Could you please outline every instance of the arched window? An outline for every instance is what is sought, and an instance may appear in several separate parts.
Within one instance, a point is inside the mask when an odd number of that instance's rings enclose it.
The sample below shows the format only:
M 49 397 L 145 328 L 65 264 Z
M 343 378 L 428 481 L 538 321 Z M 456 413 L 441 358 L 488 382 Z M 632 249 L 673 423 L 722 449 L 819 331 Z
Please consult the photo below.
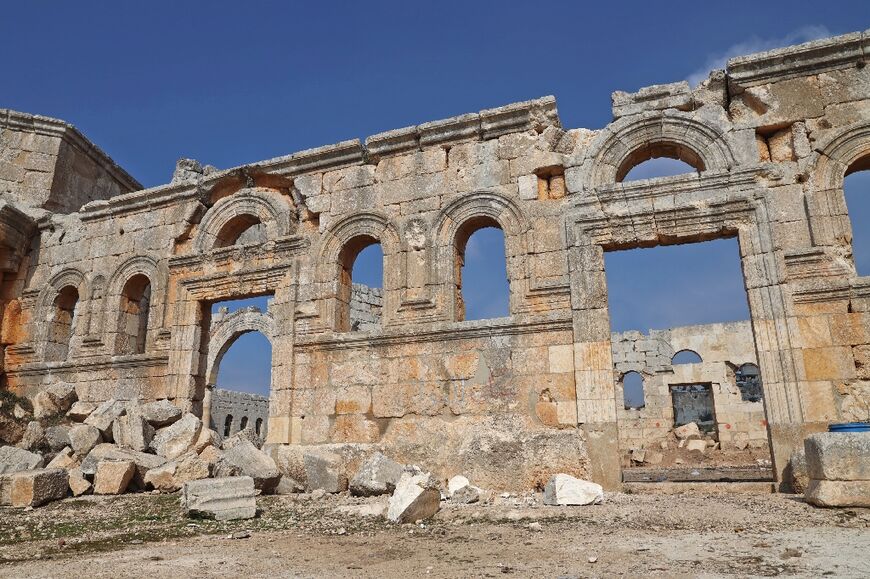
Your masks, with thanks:
M 149 278 L 143 274 L 138 274 L 131 277 L 124 286 L 120 300 L 120 307 L 115 352 L 121 354 L 140 354 L 145 352 L 146 346 L 151 294 L 151 284 Z
M 457 321 L 495 318 L 510 315 L 509 301 L 510 290 L 507 272 L 504 234 L 499 224 L 491 217 L 480 217 L 468 220 L 457 231 L 455 243 L 455 265 L 454 278 L 456 282 L 456 317 Z
M 255 433 L 259 436 L 261 435 L 263 420 L 262 418 L 257 418 L 255 424 Z
M 339 253 L 336 322 L 336 330 L 341 332 L 354 331 L 368 331 L 380 325 L 382 310 L 383 262 L 383 251 L 379 241 L 375 238 L 367 235 L 360 235 L 347 242 Z
M 851 165 L 847 171 L 844 181 L 844 191 L 847 208 L 852 227 L 852 247 L 854 262 L 858 275 L 866 276 L 870 275 L 870 221 L 870 154 Z
M 703 363 L 702 357 L 692 350 L 685 349 L 677 352 L 672 358 L 671 363 L 672 365 L 693 364 Z
M 645 403 L 644 382 L 643 377 L 639 372 L 631 371 L 624 374 L 622 378 L 624 405 L 625 409 L 639 409 L 645 407 Z
M 235 245 L 244 245 L 256 243 L 262 243 L 266 241 L 266 229 L 258 217 L 247 214 L 243 214 L 235 217 L 225 224 L 218 234 L 214 247 L 217 248 L 229 247 Z
M 46 361 L 62 361 L 68 358 L 70 342 L 74 332 L 76 316 L 76 309 L 79 299 L 79 293 L 76 287 L 70 285 L 62 288 L 57 294 L 48 320 L 49 328 L 45 356 Z
M 735 372 L 736 383 L 741 393 L 742 400 L 748 402 L 757 402 L 763 400 L 763 392 L 760 372 L 758 366 L 752 363 L 747 363 L 740 366 Z
M 653 142 L 635 150 L 625 159 L 617 172 L 617 182 L 652 178 L 682 174 L 700 172 L 705 170 L 704 162 L 694 151 L 682 145 L 664 142 Z
M 226 417 L 224 424 L 224 431 L 223 436 L 226 437 L 230 436 L 232 427 L 233 420 L 233 416 L 229 413 Z
M 243 416 L 240 422 L 240 430 L 244 430 L 247 426 L 248 422 L 248 418 L 247 416 Z

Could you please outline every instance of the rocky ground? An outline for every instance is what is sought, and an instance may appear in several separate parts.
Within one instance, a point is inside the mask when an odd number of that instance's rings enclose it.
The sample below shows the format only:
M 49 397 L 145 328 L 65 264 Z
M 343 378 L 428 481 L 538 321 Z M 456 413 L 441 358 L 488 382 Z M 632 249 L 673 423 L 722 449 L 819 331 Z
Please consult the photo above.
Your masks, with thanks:
M 657 494 L 608 494 L 604 504 L 580 507 L 542 506 L 541 494 L 522 497 L 495 497 L 492 504 L 455 505 L 448 502 L 434 518 L 421 524 L 394 525 L 379 516 L 362 516 L 363 511 L 380 511 L 387 497 L 364 499 L 342 495 L 259 496 L 257 519 L 223 522 L 185 519 L 176 494 L 131 494 L 118 496 L 69 498 L 34 510 L 0 508 L 0 577 L 120 577 L 301 576 L 305 577 L 412 576 L 517 576 L 521 577 L 660 576 L 870 576 L 870 509 L 817 509 L 790 495 Z

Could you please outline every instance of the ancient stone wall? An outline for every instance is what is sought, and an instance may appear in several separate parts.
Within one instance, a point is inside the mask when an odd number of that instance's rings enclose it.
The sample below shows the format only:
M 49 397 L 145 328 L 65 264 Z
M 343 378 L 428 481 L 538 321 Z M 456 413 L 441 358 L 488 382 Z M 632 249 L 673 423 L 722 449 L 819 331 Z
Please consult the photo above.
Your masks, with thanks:
M 230 436 L 244 428 L 249 427 L 262 436 L 266 433 L 268 426 L 269 402 L 268 397 L 246 392 L 237 391 L 215 388 L 211 394 L 211 416 L 210 427 L 222 437 Z
M 377 329 L 381 322 L 381 315 L 383 304 L 383 293 L 380 288 L 371 287 L 361 284 L 352 284 L 350 307 L 350 314 L 351 330 L 367 332 Z
M 5 387 L 26 394 L 60 379 L 75 383 L 85 401 L 117 397 L 168 398 L 200 413 L 209 382 L 211 303 L 271 294 L 273 363 L 268 439 L 274 445 L 379 444 L 404 459 L 477 475 L 476 483 L 493 488 L 528 487 L 561 470 L 614 486 L 620 481 L 620 428 L 624 415 L 614 382 L 604 251 L 732 237 L 738 238 L 777 471 L 807 434 L 837 420 L 866 418 L 870 411 L 870 279 L 857 276 L 851 256 L 851 228 L 842 188 L 844 174 L 870 166 L 870 74 L 865 64 L 870 34 L 857 33 L 735 59 L 696 88 L 678 83 L 613 94 L 613 122 L 600 130 L 562 129 L 552 96 L 415 126 L 225 170 L 184 162 L 167 185 L 127 193 L 133 186 L 94 190 L 83 176 L 39 177 L 29 188 L 18 170 L 5 182 L 0 217 L 0 247 L 13 258 L 3 271 L 3 346 Z M 487 225 L 504 231 L 511 302 L 508 319 L 465 322 L 460 265 L 468 236 Z M 385 273 L 380 327 L 351 333 L 351 270 L 358 252 L 376 241 L 383 247 Z M 682 159 L 697 169 L 692 174 L 622 183 L 632 166 L 658 155 Z M 6 227 L 16 212 L 27 215 L 22 227 Z

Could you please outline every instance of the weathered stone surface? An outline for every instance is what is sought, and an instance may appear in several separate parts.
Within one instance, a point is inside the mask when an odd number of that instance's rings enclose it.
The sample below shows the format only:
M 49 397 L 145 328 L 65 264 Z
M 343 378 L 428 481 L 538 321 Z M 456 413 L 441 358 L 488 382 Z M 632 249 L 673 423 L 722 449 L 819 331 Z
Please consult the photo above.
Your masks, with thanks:
M 82 462 L 81 467 L 83 473 L 88 476 L 94 476 L 99 463 L 104 460 L 131 461 L 136 465 L 136 472 L 133 478 L 133 485 L 138 489 L 144 489 L 144 477 L 150 469 L 159 467 L 167 461 L 164 457 L 121 448 L 113 444 L 104 443 L 96 445 Z
M 93 489 L 95 494 L 115 495 L 124 493 L 132 480 L 136 472 L 136 466 L 134 462 L 129 460 L 102 460 L 98 462 L 94 478 L 94 484 Z
M 23 471 L 38 469 L 42 467 L 44 463 L 43 457 L 38 454 L 30 452 L 26 450 L 8 446 L 2 446 L 0 449 L 0 474 L 13 473 Z
M 450 500 L 455 503 L 464 504 L 470 504 L 478 502 L 480 500 L 482 492 L 478 487 L 468 484 L 458 489 L 450 495 Z
M 185 414 L 181 419 L 171 425 L 161 429 L 156 432 L 151 442 L 150 448 L 160 455 L 170 460 L 178 457 L 192 449 L 196 444 L 203 426 L 201 420 L 192 414 Z
M 79 463 L 70 447 L 65 447 L 55 455 L 55 456 L 46 466 L 47 469 L 59 469 L 57 468 L 68 470 L 77 466 Z
M 208 447 L 220 447 L 220 437 L 215 431 L 209 428 L 203 427 L 193 447 L 193 452 L 200 453 Z
M 61 469 L 39 469 L 19 472 L 12 475 L 10 491 L 10 504 L 14 507 L 36 507 L 52 501 L 66 497 L 68 488 L 68 476 L 66 471 Z
M 388 503 L 367 503 L 369 504 L 355 505 L 341 505 L 336 507 L 336 511 L 345 515 L 356 517 L 380 517 L 386 515 L 388 508 Z
M 77 497 L 87 493 L 92 489 L 92 484 L 84 475 L 80 468 L 71 468 L 68 472 L 70 490 L 73 496 Z
M 115 419 L 122 415 L 126 410 L 126 403 L 113 399 L 109 399 L 99 405 L 84 421 L 84 423 L 93 426 L 99 430 L 105 440 L 112 440 L 112 425 Z
M 155 428 L 162 428 L 170 425 L 180 419 L 182 415 L 182 410 L 167 400 L 159 400 L 142 405 L 140 411 L 143 418 Z
M 151 488 L 168 492 L 173 492 L 181 489 L 184 483 L 210 477 L 211 467 L 209 462 L 190 452 L 173 461 L 168 462 L 161 466 L 148 471 L 144 478 L 146 485 Z
M 256 517 L 256 505 L 254 480 L 250 477 L 243 476 L 239 477 L 227 477 L 186 482 L 182 488 L 181 503 L 188 517 L 200 517 L 213 518 L 219 520 L 248 519 Z
M 673 429 L 673 431 L 675 436 L 680 440 L 699 439 L 702 437 L 698 426 L 694 421 Z
M 852 481 L 832 480 L 834 481 L 810 479 L 805 494 L 806 501 L 814 505 L 824 507 L 870 507 L 870 480 L 858 480 Z
M 785 480 L 791 488 L 791 492 L 798 494 L 803 494 L 807 488 L 810 480 L 805 451 L 804 449 L 798 449 L 791 455 L 786 470 L 787 476 Z
M 272 492 L 279 482 L 281 475 L 274 460 L 267 454 L 257 448 L 247 440 L 240 440 L 230 449 L 224 451 L 223 456 L 224 461 L 238 468 L 243 475 L 251 477 L 254 481 L 256 488 L 267 494 Z
M 338 493 L 347 489 L 348 481 L 343 469 L 342 458 L 337 454 L 326 451 L 313 451 L 306 451 L 303 457 L 306 475 L 307 491 L 319 489 L 329 493 Z
M 34 417 L 38 419 L 43 419 L 67 412 L 77 399 L 77 397 L 74 385 L 60 382 L 52 385 L 37 393 L 32 399 Z
M 447 496 L 450 497 L 455 493 L 466 486 L 470 485 L 469 479 L 462 475 L 457 475 L 448 480 L 447 489 Z
M 440 491 L 434 478 L 429 473 L 404 471 L 398 482 L 395 490 L 390 498 L 387 517 L 391 521 L 397 523 L 413 522 L 431 517 L 440 509 Z
M 704 440 L 691 439 L 686 441 L 685 448 L 688 450 L 693 451 L 706 452 L 707 446 L 707 442 Z
M 56 452 L 72 444 L 69 435 L 69 427 L 62 425 L 46 427 L 44 438 L 49 450 L 53 452 Z
M 67 417 L 76 422 L 82 422 L 98 407 L 94 403 L 82 401 L 77 401 L 72 405 L 67 413 Z
M 154 427 L 146 420 L 141 411 L 141 407 L 135 402 L 127 403 L 126 413 L 113 420 L 112 431 L 112 436 L 115 443 L 119 446 L 142 452 L 148 450 L 155 433 Z
M 221 446 L 224 450 L 228 450 L 241 441 L 247 441 L 260 450 L 263 446 L 263 440 L 255 432 L 252 428 L 248 427 L 239 431 L 235 434 L 223 440 Z
M 100 432 L 96 427 L 85 424 L 77 424 L 69 428 L 68 434 L 70 445 L 74 453 L 79 456 L 85 456 L 98 444 L 102 443 L 102 436 Z
M 403 471 L 403 466 L 378 452 L 373 455 L 363 464 L 349 482 L 349 488 L 352 494 L 359 496 L 370 496 L 393 493 Z
M 870 432 L 855 432 L 849 433 L 826 432 L 811 435 L 805 439 L 805 452 L 809 479 L 835 481 L 852 481 L 863 480 L 870 481 Z
M 30 450 L 35 450 L 44 446 L 45 440 L 45 431 L 41 424 L 37 421 L 32 421 L 27 424 L 23 435 L 16 446 L 23 449 Z
M 305 491 L 304 485 L 289 477 L 282 475 L 280 480 L 274 490 L 274 494 L 281 495 L 286 495 L 300 493 Z
M 557 474 L 550 479 L 544 490 L 544 505 L 588 505 L 601 503 L 604 499 L 603 489 L 600 485 L 563 474 Z

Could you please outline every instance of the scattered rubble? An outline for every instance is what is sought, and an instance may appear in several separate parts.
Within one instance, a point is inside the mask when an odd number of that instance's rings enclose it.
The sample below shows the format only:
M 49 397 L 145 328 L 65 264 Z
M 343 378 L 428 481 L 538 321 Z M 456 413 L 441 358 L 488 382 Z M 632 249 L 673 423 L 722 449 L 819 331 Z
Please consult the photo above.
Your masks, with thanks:
M 431 517 L 440 509 L 441 494 L 437 482 L 431 474 L 419 471 L 419 469 L 411 468 L 403 472 L 389 501 L 387 517 L 391 522 L 402 523 L 413 522 Z
M 378 451 L 364 463 L 350 481 L 349 488 L 352 494 L 359 496 L 372 496 L 391 493 L 394 491 L 403 471 L 402 465 L 388 458 Z
M 603 488 L 598 484 L 576 478 L 566 474 L 557 474 L 550 478 L 544 490 L 544 505 L 581 505 L 600 504 L 604 499 Z

